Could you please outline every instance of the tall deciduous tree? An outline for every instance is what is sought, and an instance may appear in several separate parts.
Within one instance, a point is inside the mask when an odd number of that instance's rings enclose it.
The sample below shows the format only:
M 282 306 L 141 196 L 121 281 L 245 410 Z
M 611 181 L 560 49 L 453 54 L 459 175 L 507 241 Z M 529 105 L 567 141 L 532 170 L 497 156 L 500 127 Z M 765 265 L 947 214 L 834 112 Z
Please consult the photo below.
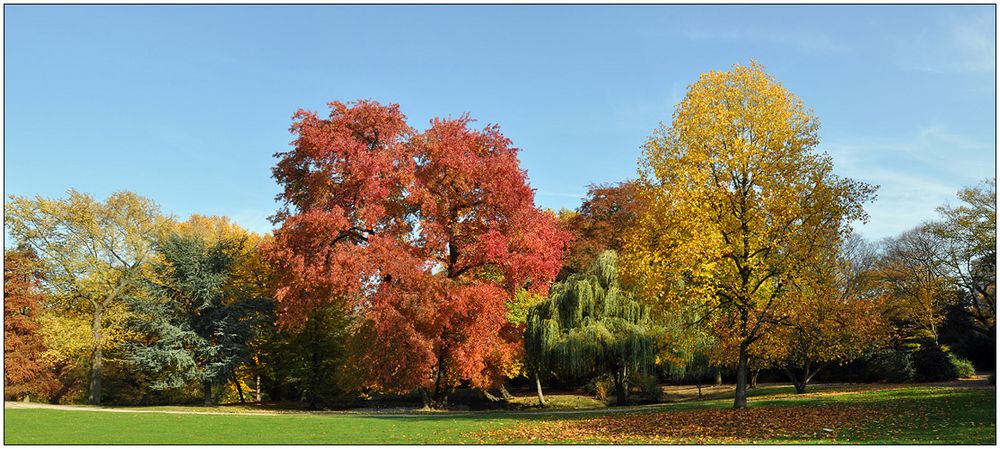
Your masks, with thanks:
M 864 259 L 865 245 L 855 234 L 847 239 L 838 253 L 824 260 L 820 260 L 807 271 L 806 276 L 790 294 L 794 299 L 788 325 L 776 331 L 775 344 L 779 346 L 777 363 L 788 375 L 798 393 L 804 393 L 812 377 L 820 371 L 825 364 L 849 362 L 861 356 L 865 350 L 877 348 L 889 341 L 891 329 L 885 315 L 883 296 L 870 288 L 871 267 L 858 266 Z
M 957 301 L 956 291 L 942 274 L 943 268 L 938 255 L 941 251 L 942 242 L 938 239 L 927 225 L 922 225 L 903 233 L 898 237 L 886 239 L 883 243 L 883 253 L 878 264 L 882 287 L 887 297 L 887 311 L 896 326 L 902 333 L 902 337 L 912 342 L 926 339 L 938 341 L 938 329 L 946 314 L 947 308 Z
M 12 196 L 6 206 L 5 224 L 10 235 L 17 241 L 28 245 L 36 251 L 42 261 L 46 275 L 43 285 L 50 290 L 59 307 L 82 311 L 89 316 L 91 324 L 89 403 L 100 404 L 103 352 L 109 337 L 106 326 L 110 314 L 123 306 L 123 298 L 140 283 L 153 252 L 153 242 L 168 228 L 168 220 L 160 214 L 158 207 L 153 201 L 130 192 L 115 192 L 102 203 L 89 195 L 70 189 L 68 198 L 60 199 L 32 198 Z
M 960 293 L 958 310 L 969 318 L 972 324 L 971 330 L 994 342 L 996 338 L 995 324 L 996 318 L 995 298 L 996 294 L 996 193 L 995 177 L 979 186 L 963 189 L 957 194 L 963 204 L 953 207 L 943 206 L 938 209 L 942 219 L 929 224 L 930 231 L 938 238 L 938 258 L 942 274 Z
M 609 375 L 615 383 L 617 402 L 621 406 L 628 402 L 628 377 L 632 373 L 648 370 L 654 365 L 663 330 L 650 321 L 648 307 L 638 302 L 631 292 L 621 286 L 618 276 L 617 254 L 612 250 L 601 253 L 586 273 L 579 273 L 554 285 L 547 299 L 529 308 L 525 338 L 525 349 L 529 371 L 534 376 L 540 405 L 545 405 L 540 380 L 552 373 L 566 380 L 588 380 L 601 375 Z
M 4 397 L 14 399 L 19 399 L 31 393 L 45 395 L 55 388 L 55 381 L 49 368 L 44 362 L 42 355 L 46 350 L 42 336 L 39 331 L 38 315 L 42 306 L 43 296 L 40 290 L 41 273 L 38 268 L 37 258 L 32 251 L 23 249 L 5 251 L 4 257 Z
M 553 217 L 536 209 L 525 172 L 518 166 L 517 151 L 495 126 L 472 130 L 468 116 L 453 120 L 432 120 L 430 129 L 419 135 L 408 126 L 397 105 L 383 106 L 370 100 L 347 105 L 334 102 L 327 120 L 308 112 L 298 112 L 292 130 L 297 136 L 294 150 L 282 154 L 273 174 L 284 189 L 279 197 L 286 205 L 274 218 L 281 226 L 267 252 L 282 276 L 277 294 L 285 323 L 293 322 L 318 305 L 345 299 L 367 319 L 362 331 L 369 339 L 371 349 L 361 358 L 369 386 L 393 392 L 420 388 L 430 406 L 445 403 L 447 391 L 463 379 L 481 388 L 495 384 L 520 343 L 506 318 L 506 304 L 520 288 L 543 292 L 559 268 L 560 256 L 567 236 L 557 228 Z
M 664 125 L 645 145 L 639 169 L 648 205 L 625 244 L 629 270 L 642 279 L 650 295 L 671 302 L 700 301 L 708 314 L 729 318 L 728 328 L 738 337 L 736 409 L 746 407 L 747 364 L 751 345 L 787 321 L 793 301 L 787 292 L 802 276 L 803 271 L 829 248 L 837 245 L 852 220 L 867 219 L 861 204 L 873 197 L 874 187 L 834 175 L 830 157 L 817 151 L 819 123 L 797 98 L 755 62 L 749 66 L 734 66 L 730 71 L 703 73 L 677 108 L 670 128 Z

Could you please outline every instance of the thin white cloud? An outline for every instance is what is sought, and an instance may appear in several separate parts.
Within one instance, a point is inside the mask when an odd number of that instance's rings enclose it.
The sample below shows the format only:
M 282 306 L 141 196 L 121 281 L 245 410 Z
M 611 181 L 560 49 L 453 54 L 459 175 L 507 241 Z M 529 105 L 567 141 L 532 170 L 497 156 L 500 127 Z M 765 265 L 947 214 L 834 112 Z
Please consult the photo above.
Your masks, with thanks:
M 904 69 L 932 73 L 993 73 L 996 67 L 995 52 L 996 39 L 994 18 L 991 13 L 967 17 L 946 17 L 915 35 L 893 36 L 890 40 L 894 48 L 896 64 Z
M 672 108 L 677 108 L 684 99 L 687 93 L 687 87 L 680 82 L 674 81 L 671 86 L 671 95 L 670 104 Z
M 829 139 L 823 147 L 832 156 L 838 174 L 880 186 L 877 201 L 866 208 L 870 216 L 870 223 L 856 227 L 866 238 L 877 239 L 895 235 L 936 217 L 936 207 L 953 200 L 959 189 L 976 184 L 983 179 L 994 176 L 995 160 L 994 146 L 959 134 L 942 124 L 932 124 L 915 130 L 911 135 L 893 138 L 877 137 L 871 138 Z

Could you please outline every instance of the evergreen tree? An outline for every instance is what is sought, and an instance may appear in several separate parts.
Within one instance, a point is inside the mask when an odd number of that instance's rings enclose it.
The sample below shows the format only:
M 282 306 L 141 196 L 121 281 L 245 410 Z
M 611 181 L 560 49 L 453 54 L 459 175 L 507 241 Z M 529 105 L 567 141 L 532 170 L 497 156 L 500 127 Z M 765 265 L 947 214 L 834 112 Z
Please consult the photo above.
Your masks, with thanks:
M 201 382 L 206 405 L 212 403 L 212 387 L 234 379 L 235 370 L 252 357 L 247 343 L 254 337 L 261 321 L 272 304 L 270 300 L 250 295 L 242 288 L 229 282 L 235 260 L 230 250 L 231 242 L 225 240 L 209 245 L 200 237 L 173 234 L 158 249 L 163 259 L 156 269 L 161 281 L 149 284 L 149 298 L 130 298 L 129 303 L 137 316 L 130 321 L 131 328 L 145 335 L 141 342 L 132 344 L 127 357 L 139 373 L 151 379 L 149 386 L 155 390 L 181 388 L 193 381 Z
M 554 285 L 547 299 L 529 309 L 525 339 L 526 359 L 529 371 L 535 376 L 540 402 L 544 406 L 540 383 L 541 379 L 551 374 L 565 380 L 586 380 L 605 374 L 610 375 L 615 385 L 618 405 L 628 403 L 628 389 L 627 380 L 630 373 L 647 370 L 654 364 L 657 351 L 656 340 L 663 330 L 650 322 L 648 308 L 635 300 L 632 294 L 618 283 L 617 256 L 614 251 L 605 251 L 599 255 L 588 272 L 575 274 L 564 281 Z

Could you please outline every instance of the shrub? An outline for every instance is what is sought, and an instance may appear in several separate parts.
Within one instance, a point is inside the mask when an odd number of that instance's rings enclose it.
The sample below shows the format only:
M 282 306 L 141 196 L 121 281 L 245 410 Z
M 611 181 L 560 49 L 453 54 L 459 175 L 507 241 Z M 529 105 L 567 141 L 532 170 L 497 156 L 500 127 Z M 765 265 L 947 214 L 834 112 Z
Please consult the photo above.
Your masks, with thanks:
M 652 374 L 636 374 L 632 376 L 632 383 L 638 388 L 639 392 L 647 398 L 651 403 L 658 403 L 662 401 L 663 397 L 663 392 L 659 384 L 656 376 Z
M 915 380 L 927 382 L 955 380 L 959 378 L 959 372 L 948 353 L 940 345 L 933 341 L 923 341 L 919 349 L 912 354 L 912 358 L 915 371 Z
M 972 378 L 975 374 L 975 369 L 972 363 L 968 360 L 957 356 L 953 354 L 949 354 L 950 361 L 955 368 L 959 378 Z
M 603 402 L 607 402 L 609 396 L 613 395 L 615 390 L 613 380 L 607 375 L 597 377 L 588 382 L 585 387 L 585 391 L 590 395 Z
M 907 382 L 913 379 L 915 374 L 910 354 L 904 351 L 895 349 L 878 349 L 867 351 L 860 360 L 860 365 L 864 368 L 864 373 L 862 376 L 865 381 L 883 381 L 893 383 Z

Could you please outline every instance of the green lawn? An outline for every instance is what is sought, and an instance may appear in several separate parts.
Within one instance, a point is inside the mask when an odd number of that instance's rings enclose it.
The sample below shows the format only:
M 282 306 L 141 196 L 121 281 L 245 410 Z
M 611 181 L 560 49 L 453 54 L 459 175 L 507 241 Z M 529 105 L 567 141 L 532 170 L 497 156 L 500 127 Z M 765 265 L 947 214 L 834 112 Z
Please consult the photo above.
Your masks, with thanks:
M 751 410 L 739 412 L 728 409 L 732 400 L 720 399 L 641 407 L 631 413 L 559 414 L 540 412 L 501 412 L 429 415 L 416 417 L 368 417 L 332 414 L 271 416 L 173 414 L 161 413 L 121 413 L 35 409 L 6 409 L 4 443 L 9 444 L 217 444 L 470 443 L 532 443 L 555 442 L 631 443 L 914 443 L 993 444 L 996 440 L 995 389 L 910 386 L 899 388 L 822 388 L 804 396 L 790 394 L 786 388 L 761 389 L 750 402 Z M 821 429 L 830 426 L 831 433 Z

